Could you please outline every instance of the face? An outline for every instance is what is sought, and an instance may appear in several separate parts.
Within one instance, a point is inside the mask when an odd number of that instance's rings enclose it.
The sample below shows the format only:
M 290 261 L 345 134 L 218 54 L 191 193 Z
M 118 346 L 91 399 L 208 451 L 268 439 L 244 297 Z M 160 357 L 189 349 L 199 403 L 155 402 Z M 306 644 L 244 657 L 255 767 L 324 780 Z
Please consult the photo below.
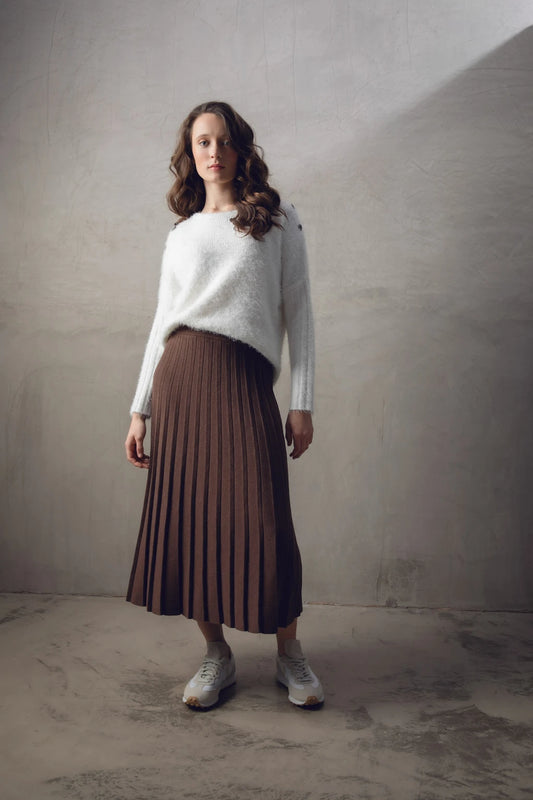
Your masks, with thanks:
M 196 169 L 199 175 L 205 182 L 219 184 L 231 182 L 235 178 L 238 158 L 238 154 L 233 148 L 230 141 L 224 120 L 214 113 L 204 113 L 197 118 L 193 124 L 191 134 L 192 153 L 194 158 Z

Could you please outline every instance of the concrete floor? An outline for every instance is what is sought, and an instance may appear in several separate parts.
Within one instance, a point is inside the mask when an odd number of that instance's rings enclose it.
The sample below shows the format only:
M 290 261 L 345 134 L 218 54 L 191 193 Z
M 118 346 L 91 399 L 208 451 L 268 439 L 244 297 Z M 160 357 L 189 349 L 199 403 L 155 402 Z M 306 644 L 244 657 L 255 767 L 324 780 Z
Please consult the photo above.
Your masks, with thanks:
M 182 618 L 159 618 L 119 599 L 4 594 L 0 596 L 2 700 L 1 749 L 2 767 L 1 800 L 236 800 L 449 800 L 496 800 L 533 798 L 533 614 L 307 606 L 301 621 L 300 635 L 313 667 L 323 680 L 327 701 L 319 711 L 306 711 L 292 706 L 273 678 L 273 637 L 229 631 L 229 638 L 236 655 L 238 683 L 211 712 L 193 712 L 182 703 L 180 691 L 198 666 L 203 650 L 194 624 Z

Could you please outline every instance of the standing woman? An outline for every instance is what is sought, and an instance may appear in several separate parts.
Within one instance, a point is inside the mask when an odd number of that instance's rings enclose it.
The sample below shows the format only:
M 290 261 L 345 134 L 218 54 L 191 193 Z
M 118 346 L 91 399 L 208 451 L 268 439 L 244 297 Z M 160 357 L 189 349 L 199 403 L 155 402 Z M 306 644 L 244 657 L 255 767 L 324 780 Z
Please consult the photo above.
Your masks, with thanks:
M 179 220 L 165 242 L 157 307 L 131 409 L 132 419 L 125 444 L 128 460 L 137 467 L 149 469 L 141 525 L 126 599 L 157 614 L 182 615 L 195 620 L 208 645 L 201 668 L 186 686 L 182 700 L 191 707 L 209 708 L 217 702 L 221 690 L 235 682 L 235 661 L 221 625 L 252 632 L 277 633 L 277 679 L 288 688 L 289 701 L 304 707 L 323 702 L 322 686 L 308 665 L 296 636 L 297 618 L 301 613 L 301 562 L 291 517 L 286 453 L 281 420 L 272 387 L 279 374 L 283 336 L 287 330 L 291 365 L 292 398 L 284 432 L 293 458 L 299 458 L 308 448 L 313 438 L 312 411 L 314 343 L 305 242 L 297 214 L 268 183 L 268 171 L 249 125 L 225 102 L 207 102 L 195 108 L 183 122 L 170 168 L 176 179 L 166 199 Z M 145 419 L 151 416 L 151 456 L 144 454 Z

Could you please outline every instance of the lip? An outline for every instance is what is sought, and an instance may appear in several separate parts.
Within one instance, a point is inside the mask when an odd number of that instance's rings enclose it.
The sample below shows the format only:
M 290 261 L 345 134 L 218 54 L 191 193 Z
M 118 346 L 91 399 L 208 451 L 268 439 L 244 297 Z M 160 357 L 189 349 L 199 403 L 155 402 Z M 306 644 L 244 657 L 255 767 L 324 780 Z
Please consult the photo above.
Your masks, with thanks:
M 209 169 L 214 169 L 216 170 L 225 168 L 224 165 L 218 164 L 213 164 L 209 166 Z

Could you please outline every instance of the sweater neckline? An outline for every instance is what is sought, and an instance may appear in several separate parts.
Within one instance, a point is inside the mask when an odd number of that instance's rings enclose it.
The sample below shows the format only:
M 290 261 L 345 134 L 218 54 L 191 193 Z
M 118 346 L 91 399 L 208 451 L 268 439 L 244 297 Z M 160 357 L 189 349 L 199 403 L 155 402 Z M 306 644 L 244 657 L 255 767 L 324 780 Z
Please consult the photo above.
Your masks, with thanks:
M 209 212 L 195 212 L 194 216 L 207 217 L 213 217 L 223 215 L 236 213 L 237 209 L 232 209 L 228 210 L 225 210 Z

